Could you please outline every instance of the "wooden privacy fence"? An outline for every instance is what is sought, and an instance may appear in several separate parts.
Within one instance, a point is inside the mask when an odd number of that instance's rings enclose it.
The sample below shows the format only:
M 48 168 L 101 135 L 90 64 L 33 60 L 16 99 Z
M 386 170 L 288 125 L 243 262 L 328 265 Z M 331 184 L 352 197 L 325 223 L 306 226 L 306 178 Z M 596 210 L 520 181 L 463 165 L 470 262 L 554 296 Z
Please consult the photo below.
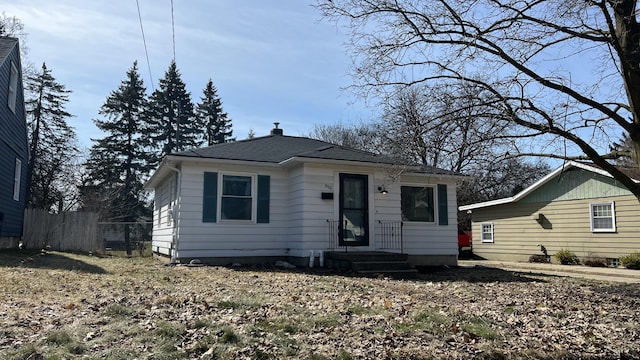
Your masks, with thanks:
M 103 248 L 103 240 L 97 237 L 98 214 L 89 212 L 65 212 L 57 214 L 50 214 L 46 210 L 34 209 L 26 209 L 25 214 L 23 233 L 23 247 L 29 249 L 39 249 L 48 247 L 52 250 L 61 251 L 95 252 L 95 251 Z

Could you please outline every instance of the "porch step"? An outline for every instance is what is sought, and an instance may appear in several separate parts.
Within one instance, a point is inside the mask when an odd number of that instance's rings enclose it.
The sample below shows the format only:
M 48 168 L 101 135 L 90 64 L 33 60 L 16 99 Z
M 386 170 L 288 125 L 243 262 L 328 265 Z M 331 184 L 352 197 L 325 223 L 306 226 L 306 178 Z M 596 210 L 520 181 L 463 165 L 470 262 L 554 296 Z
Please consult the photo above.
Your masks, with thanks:
M 366 262 L 370 261 L 374 262 L 379 261 L 379 262 L 390 261 L 401 261 L 405 262 L 408 258 L 407 254 L 400 253 L 380 252 L 344 252 L 332 251 L 326 253 L 327 258 L 339 260 L 345 260 L 359 262 Z
M 407 262 L 408 254 L 380 252 L 330 252 L 326 254 L 327 265 L 330 267 L 340 271 L 352 271 L 357 274 L 365 276 L 370 276 L 383 275 L 398 278 L 409 279 L 407 278 L 416 278 L 418 272 Z

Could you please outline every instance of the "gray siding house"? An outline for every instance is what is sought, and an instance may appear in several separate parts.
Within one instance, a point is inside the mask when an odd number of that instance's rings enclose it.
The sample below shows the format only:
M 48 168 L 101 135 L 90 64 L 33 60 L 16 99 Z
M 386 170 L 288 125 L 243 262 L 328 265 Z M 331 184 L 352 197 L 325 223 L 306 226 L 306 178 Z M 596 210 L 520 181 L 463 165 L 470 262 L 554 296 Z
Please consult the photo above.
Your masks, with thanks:
M 20 56 L 18 40 L 14 38 L 0 37 L 0 169 L 3 169 L 4 175 L 0 177 L 0 248 L 16 247 L 22 235 L 24 214 L 28 186 L 27 181 L 28 146 Z
M 478 256 L 490 260 L 517 261 L 528 261 L 531 255 L 542 255 L 543 248 L 550 256 L 562 249 L 572 250 L 579 258 L 602 257 L 614 260 L 630 253 L 640 251 L 640 203 L 629 191 L 606 172 L 593 164 L 569 161 L 515 196 L 497 200 L 463 206 L 458 210 L 472 212 L 473 253 Z
M 440 169 L 398 165 L 388 158 L 312 139 L 284 135 L 281 129 L 275 128 L 269 136 L 221 144 L 167 156 L 145 186 L 155 191 L 152 250 L 183 264 L 195 258 L 210 264 L 225 265 L 233 262 L 250 263 L 286 260 L 297 265 L 308 264 L 310 253 L 337 251 L 352 253 L 381 251 L 407 254 L 409 263 L 416 265 L 457 264 L 457 238 L 456 184 L 462 177 Z

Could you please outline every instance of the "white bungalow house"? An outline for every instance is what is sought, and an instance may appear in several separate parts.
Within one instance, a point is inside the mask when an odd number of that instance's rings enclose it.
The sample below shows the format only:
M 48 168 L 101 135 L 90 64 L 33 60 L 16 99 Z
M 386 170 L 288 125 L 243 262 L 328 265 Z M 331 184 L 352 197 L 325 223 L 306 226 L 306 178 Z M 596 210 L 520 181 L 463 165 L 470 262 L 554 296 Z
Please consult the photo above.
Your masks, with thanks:
M 234 262 L 245 263 L 260 263 L 283 260 L 299 265 L 308 264 L 310 252 L 340 251 L 349 253 L 382 251 L 407 254 L 409 263 L 415 265 L 456 265 L 458 252 L 457 240 L 456 183 L 463 177 L 441 169 L 418 166 L 400 166 L 385 157 L 308 138 L 287 136 L 276 126 L 270 135 L 172 154 L 165 157 L 144 187 L 155 190 L 152 251 L 170 257 L 175 262 L 186 263 L 194 259 L 210 264 L 225 265 Z

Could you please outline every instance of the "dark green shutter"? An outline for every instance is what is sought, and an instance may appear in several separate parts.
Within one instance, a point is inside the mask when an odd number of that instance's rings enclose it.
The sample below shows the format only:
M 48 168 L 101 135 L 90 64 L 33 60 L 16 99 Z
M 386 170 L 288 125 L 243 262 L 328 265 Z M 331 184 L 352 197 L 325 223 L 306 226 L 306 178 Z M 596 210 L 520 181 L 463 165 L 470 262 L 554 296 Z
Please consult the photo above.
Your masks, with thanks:
M 217 201 L 218 179 L 218 172 L 205 172 L 204 175 L 203 205 L 203 222 L 217 222 Z
M 448 225 L 448 218 L 447 195 L 447 188 L 446 184 L 437 184 L 437 189 L 438 211 L 439 225 Z
M 258 181 L 257 188 L 258 186 L 257 211 L 257 223 L 269 223 L 270 192 L 270 176 L 264 175 L 258 175 Z

